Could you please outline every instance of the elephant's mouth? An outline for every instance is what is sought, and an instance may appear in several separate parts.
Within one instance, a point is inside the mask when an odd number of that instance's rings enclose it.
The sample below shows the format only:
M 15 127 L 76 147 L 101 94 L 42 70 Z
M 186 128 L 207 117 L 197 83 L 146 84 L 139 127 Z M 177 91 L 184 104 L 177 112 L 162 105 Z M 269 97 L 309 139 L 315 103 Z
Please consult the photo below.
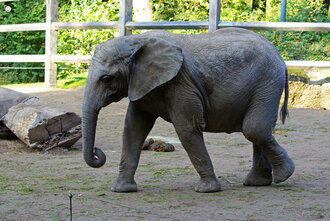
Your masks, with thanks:
M 109 103 L 115 102 L 119 102 L 123 97 L 127 97 L 127 90 L 124 89 L 124 87 L 123 89 L 121 85 L 118 85 L 115 92 L 110 95 L 109 98 L 111 102 Z
M 110 103 L 113 102 L 119 102 L 123 97 L 124 96 L 120 96 L 119 93 L 117 93 L 110 96 Z

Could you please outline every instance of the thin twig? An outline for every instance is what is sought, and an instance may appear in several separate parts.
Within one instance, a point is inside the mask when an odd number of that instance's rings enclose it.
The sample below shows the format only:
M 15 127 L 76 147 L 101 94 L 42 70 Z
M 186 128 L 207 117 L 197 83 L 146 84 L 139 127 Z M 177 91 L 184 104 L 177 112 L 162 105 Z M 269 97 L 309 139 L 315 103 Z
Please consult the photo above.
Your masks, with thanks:
M 218 178 L 222 178 L 223 179 L 230 184 L 238 184 L 238 182 L 234 182 L 230 180 L 225 176 L 218 176 Z

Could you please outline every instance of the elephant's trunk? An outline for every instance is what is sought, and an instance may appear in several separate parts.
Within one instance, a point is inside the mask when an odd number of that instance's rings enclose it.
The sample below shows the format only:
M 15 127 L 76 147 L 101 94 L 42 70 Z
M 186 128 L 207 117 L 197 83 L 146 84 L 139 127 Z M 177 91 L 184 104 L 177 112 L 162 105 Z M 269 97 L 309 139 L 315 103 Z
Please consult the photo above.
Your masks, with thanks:
M 86 96 L 85 96 L 83 104 L 82 117 L 82 138 L 83 154 L 85 162 L 90 166 L 94 168 L 98 168 L 102 166 L 103 166 L 106 161 L 106 157 L 104 153 L 99 148 L 95 147 L 94 148 L 95 139 L 95 135 L 98 115 L 98 111 L 92 110 L 91 105 L 90 103 L 89 105 L 87 100 L 86 102 Z

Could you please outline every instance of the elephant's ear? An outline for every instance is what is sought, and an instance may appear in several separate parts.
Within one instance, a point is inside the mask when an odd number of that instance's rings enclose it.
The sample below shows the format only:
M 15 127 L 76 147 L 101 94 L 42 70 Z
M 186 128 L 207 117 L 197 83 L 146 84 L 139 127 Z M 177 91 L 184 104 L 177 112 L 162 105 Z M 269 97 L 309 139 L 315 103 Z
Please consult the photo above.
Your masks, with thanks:
M 181 67 L 183 60 L 182 49 L 164 40 L 157 38 L 147 38 L 145 39 L 141 39 L 142 45 L 140 49 L 136 52 L 134 56 L 131 76 L 129 86 L 128 92 L 128 96 L 131 101 L 135 101 L 141 98 L 155 88 L 169 81 L 177 75 Z

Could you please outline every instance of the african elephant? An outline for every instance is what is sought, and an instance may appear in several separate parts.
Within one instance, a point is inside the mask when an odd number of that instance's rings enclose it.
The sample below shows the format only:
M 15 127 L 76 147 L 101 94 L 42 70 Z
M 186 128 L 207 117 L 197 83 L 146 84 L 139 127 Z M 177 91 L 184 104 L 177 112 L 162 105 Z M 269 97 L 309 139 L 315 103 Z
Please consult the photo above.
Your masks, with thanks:
M 109 40 L 97 46 L 91 64 L 84 95 L 82 113 L 83 153 L 85 161 L 89 166 L 99 168 L 106 162 L 106 155 L 98 148 L 94 146 L 96 126 L 99 112 L 101 108 L 126 97 L 130 100 L 126 115 L 121 159 L 118 178 L 111 187 L 112 192 L 129 192 L 138 191 L 134 176 L 137 168 L 143 143 L 158 116 L 173 124 L 178 136 L 192 163 L 200 176 L 200 180 L 194 190 L 198 192 L 215 192 L 220 190 L 220 184 L 215 175 L 213 166 L 203 140 L 203 132 L 242 132 L 247 139 L 253 143 L 253 167 L 244 180 L 244 185 L 259 186 L 282 182 L 293 174 L 295 166 L 285 150 L 280 146 L 272 135 L 272 131 L 276 123 L 281 93 L 285 90 L 285 101 L 280 113 L 283 124 L 287 115 L 288 89 L 288 77 L 286 64 L 274 46 L 259 34 L 241 28 L 224 28 L 211 33 L 196 35 L 183 35 L 160 31 L 153 31 Z

